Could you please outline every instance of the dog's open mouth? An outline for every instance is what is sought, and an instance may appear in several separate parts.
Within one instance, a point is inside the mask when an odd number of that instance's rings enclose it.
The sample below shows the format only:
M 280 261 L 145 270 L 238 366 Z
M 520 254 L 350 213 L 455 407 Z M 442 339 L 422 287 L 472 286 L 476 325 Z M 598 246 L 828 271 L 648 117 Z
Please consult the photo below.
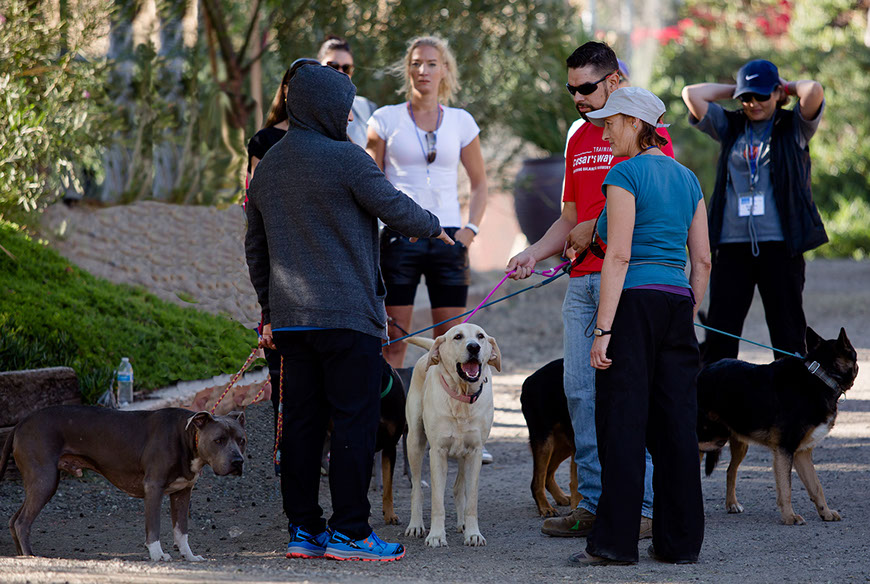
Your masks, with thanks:
M 475 358 L 464 363 L 457 363 L 456 367 L 458 375 L 464 380 L 470 383 L 474 383 L 480 378 L 481 370 L 481 364 Z

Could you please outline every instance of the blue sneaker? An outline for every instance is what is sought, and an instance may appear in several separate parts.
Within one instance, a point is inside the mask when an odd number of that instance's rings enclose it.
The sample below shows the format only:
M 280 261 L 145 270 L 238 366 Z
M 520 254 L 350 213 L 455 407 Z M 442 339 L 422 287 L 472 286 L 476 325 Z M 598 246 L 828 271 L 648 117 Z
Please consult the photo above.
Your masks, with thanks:
M 326 530 L 316 535 L 312 535 L 299 527 L 293 528 L 292 537 L 287 547 L 286 558 L 322 558 L 326 550 L 329 534 Z
M 326 546 L 325 557 L 337 560 L 380 561 L 393 561 L 401 559 L 405 554 L 405 549 L 401 544 L 384 542 L 373 531 L 367 538 L 354 540 L 332 529 L 330 538 Z

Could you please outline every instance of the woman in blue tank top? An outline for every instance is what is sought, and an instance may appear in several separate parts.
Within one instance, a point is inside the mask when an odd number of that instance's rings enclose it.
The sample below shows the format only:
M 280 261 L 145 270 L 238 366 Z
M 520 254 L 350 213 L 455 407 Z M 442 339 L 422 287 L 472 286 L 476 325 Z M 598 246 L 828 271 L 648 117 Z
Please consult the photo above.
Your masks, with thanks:
M 641 88 L 622 88 L 614 91 L 603 109 L 587 114 L 591 122 L 604 127 L 603 138 L 611 144 L 613 155 L 630 157 L 612 168 L 602 184 L 607 203 L 598 224 L 598 234 L 608 244 L 602 270 L 600 300 L 591 355 L 592 366 L 596 368 L 596 422 L 603 489 L 593 530 L 587 540 L 586 551 L 571 557 L 580 565 L 634 563 L 638 561 L 637 528 L 642 501 L 645 466 L 644 447 L 652 454 L 654 468 L 653 543 L 648 552 L 655 559 L 679 563 L 696 562 L 703 539 L 704 519 L 696 429 L 697 408 L 694 381 L 700 363 L 692 319 L 706 288 L 711 267 L 705 203 L 695 174 L 660 151 L 667 141 L 655 132 L 666 107 L 655 95 Z M 691 272 L 686 277 L 687 245 Z

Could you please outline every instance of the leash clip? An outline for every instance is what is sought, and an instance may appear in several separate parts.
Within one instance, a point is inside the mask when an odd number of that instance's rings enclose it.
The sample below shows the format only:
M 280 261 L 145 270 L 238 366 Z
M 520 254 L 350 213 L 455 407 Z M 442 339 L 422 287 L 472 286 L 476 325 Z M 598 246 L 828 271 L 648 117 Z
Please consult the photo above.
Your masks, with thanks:
M 811 364 L 807 365 L 807 367 L 810 372 L 811 373 L 815 374 L 821 366 L 819 362 L 815 361 L 814 360 Z

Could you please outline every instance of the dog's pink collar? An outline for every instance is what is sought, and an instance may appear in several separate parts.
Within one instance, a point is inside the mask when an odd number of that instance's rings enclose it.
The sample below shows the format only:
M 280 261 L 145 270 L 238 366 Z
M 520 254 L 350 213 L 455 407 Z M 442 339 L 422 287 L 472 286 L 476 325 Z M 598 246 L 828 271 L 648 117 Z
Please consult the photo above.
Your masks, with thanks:
M 442 386 L 446 393 L 452 398 L 464 403 L 473 404 L 476 402 L 482 393 L 484 385 L 482 382 L 479 390 L 475 393 L 470 395 L 466 394 L 461 394 L 452 389 L 447 383 L 443 376 L 439 374 Z

